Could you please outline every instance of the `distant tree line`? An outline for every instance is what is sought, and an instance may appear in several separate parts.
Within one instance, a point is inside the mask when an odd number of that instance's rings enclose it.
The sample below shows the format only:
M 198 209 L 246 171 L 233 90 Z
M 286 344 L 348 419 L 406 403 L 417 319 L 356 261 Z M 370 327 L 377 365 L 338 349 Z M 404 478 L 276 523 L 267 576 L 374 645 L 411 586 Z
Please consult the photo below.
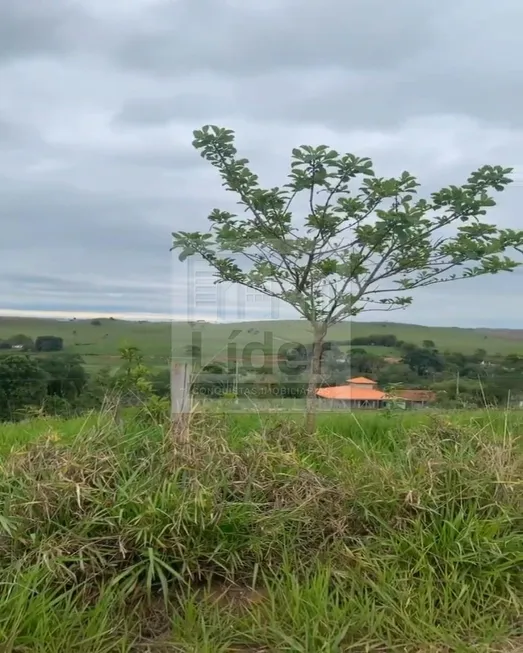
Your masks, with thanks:
M 402 341 L 389 334 L 323 342 L 320 386 L 344 385 L 350 377 L 363 375 L 373 378 L 381 388 L 429 389 L 435 392 L 442 406 L 455 407 L 516 404 L 523 400 L 523 356 L 515 353 L 507 355 L 489 355 L 483 348 L 469 354 L 439 350 L 433 341 L 427 339 L 419 345 Z M 148 368 L 140 349 L 130 346 L 120 349 L 121 364 L 114 368 L 103 368 L 89 375 L 80 355 L 63 352 L 63 340 L 55 336 L 40 336 L 33 341 L 20 333 L 1 344 L 0 367 L 0 420 L 17 420 L 37 411 L 47 414 L 69 415 L 100 407 L 108 394 L 116 391 L 125 405 L 138 405 L 153 398 L 158 409 L 164 410 L 170 391 L 169 369 L 154 372 Z M 214 398 L 235 396 L 256 399 L 304 397 L 307 391 L 307 375 L 312 353 L 312 344 L 286 348 L 286 358 L 277 361 L 272 355 L 262 364 L 213 361 L 194 371 L 193 392 L 201 398 Z M 394 350 L 389 356 L 373 351 L 371 347 L 385 347 Z
M 459 352 L 439 350 L 433 340 L 427 339 L 420 345 L 399 340 L 392 334 L 380 334 L 346 340 L 325 341 L 322 346 L 321 385 L 338 385 L 346 383 L 349 378 L 362 375 L 372 377 L 384 390 L 392 386 L 407 389 L 426 389 L 435 391 L 441 404 L 451 407 L 499 405 L 523 401 L 523 356 L 514 353 L 507 355 L 489 355 L 483 348 L 467 354 Z M 213 363 L 204 367 L 197 383 L 198 393 L 215 396 L 232 393 L 267 396 L 301 396 L 304 390 L 307 368 L 311 363 L 312 344 L 287 349 L 286 359 L 253 368 L 249 366 L 240 367 L 236 376 L 236 362 Z M 385 347 L 395 350 L 388 355 L 374 351 L 371 347 Z M 289 374 L 289 364 L 304 375 Z M 261 389 L 255 390 L 253 384 Z
M 0 420 L 15 420 L 24 417 L 29 409 L 40 409 L 47 413 L 68 412 L 76 406 L 80 408 L 79 399 L 87 387 L 88 377 L 80 357 L 75 355 L 61 354 L 55 357 L 44 358 L 18 353 L 9 354 L 0 357 Z
M 23 334 L 17 334 L 5 340 L 0 341 L 0 349 L 5 350 L 15 349 L 16 350 L 29 352 L 33 351 L 40 352 L 47 352 L 62 351 L 64 347 L 63 339 L 61 337 L 50 335 L 38 336 L 33 342 L 33 339 Z

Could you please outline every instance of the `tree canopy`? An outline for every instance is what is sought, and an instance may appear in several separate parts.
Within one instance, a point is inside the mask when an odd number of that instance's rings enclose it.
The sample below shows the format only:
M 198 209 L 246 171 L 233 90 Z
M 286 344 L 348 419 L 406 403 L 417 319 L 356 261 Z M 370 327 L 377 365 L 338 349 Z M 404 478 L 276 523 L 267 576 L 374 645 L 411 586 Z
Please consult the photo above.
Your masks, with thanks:
M 238 156 L 234 131 L 208 124 L 194 133 L 193 145 L 218 172 L 226 190 L 235 194 L 241 213 L 214 208 L 208 216 L 208 232 L 173 232 L 173 249 L 180 250 L 180 260 L 199 254 L 213 269 L 217 283 L 230 282 L 244 286 L 287 303 L 312 325 L 315 346 L 311 364 L 308 409 L 309 430 L 313 428 L 312 414 L 321 370 L 321 346 L 330 326 L 367 310 L 393 310 L 411 305 L 414 290 L 442 283 L 515 269 L 521 262 L 506 254 L 523 248 L 523 231 L 500 228 L 482 219 L 495 204 L 493 193 L 503 191 L 511 182 L 511 168 L 486 165 L 471 173 L 463 186 L 449 185 L 423 198 L 417 193 L 420 185 L 416 177 L 406 171 L 393 178 L 377 177 L 371 159 L 348 153 L 342 154 L 325 145 L 316 146 L 304 145 L 293 149 L 287 183 L 279 187 L 264 188 L 246 159 Z
M 451 185 L 434 192 L 427 199 L 418 195 L 419 181 L 407 171 L 395 178 L 377 177 L 370 158 L 340 153 L 324 145 L 314 147 L 306 145 L 293 149 L 288 182 L 281 187 L 263 188 L 247 159 L 238 157 L 233 130 L 208 125 L 194 132 L 194 146 L 208 162 L 218 170 L 226 190 L 234 193 L 244 211 L 238 214 L 216 208 L 209 215 L 209 232 L 173 232 L 173 248 L 180 250 L 180 259 L 198 254 L 214 269 L 217 281 L 238 283 L 288 303 L 319 330 L 366 310 L 403 308 L 412 302 L 411 291 L 432 285 L 482 275 L 514 270 L 521 262 L 505 254 L 523 246 L 523 231 L 499 228 L 482 219 L 496 203 L 491 193 L 503 191 L 511 182 L 509 167 L 485 165 L 471 174 L 462 186 Z

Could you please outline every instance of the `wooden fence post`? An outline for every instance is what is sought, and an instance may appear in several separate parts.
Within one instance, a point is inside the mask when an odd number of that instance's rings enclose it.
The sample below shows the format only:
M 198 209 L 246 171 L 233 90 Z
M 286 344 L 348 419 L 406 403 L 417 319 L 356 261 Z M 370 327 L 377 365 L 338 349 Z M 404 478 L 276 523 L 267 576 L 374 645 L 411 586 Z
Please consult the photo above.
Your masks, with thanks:
M 192 406 L 191 395 L 191 378 L 192 366 L 188 363 L 180 363 L 172 362 L 171 367 L 171 415 L 173 431 L 173 435 L 177 441 L 189 441 L 189 426 Z

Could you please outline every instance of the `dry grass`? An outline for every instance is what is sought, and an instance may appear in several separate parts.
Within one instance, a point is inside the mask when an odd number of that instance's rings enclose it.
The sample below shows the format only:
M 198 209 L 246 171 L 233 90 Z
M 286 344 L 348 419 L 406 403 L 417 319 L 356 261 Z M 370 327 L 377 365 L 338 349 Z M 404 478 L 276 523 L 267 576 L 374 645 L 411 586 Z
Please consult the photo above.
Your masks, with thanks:
M 329 429 L 310 438 L 297 424 L 285 419 L 242 431 L 212 416 L 199 415 L 192 427 L 190 444 L 174 444 L 167 427 L 141 430 L 134 424 L 119 425 L 105 420 L 65 442 L 56 430 L 4 458 L 0 471 L 0 569 L 0 641 L 4 652 L 192 651 L 197 653 L 228 651 L 471 651 L 518 650 L 523 602 L 523 459 L 518 438 L 508 431 L 458 427 L 440 416 L 392 438 L 384 430 L 356 439 Z

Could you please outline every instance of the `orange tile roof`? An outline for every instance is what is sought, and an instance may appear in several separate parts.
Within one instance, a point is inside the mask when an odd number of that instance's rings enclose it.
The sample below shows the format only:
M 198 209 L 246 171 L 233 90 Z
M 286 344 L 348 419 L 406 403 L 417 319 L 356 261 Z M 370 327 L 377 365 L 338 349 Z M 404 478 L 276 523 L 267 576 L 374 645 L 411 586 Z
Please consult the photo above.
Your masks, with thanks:
M 364 377 L 356 377 L 346 380 L 350 383 L 363 384 L 375 385 L 376 383 L 377 382 Z
M 363 388 L 350 385 L 343 386 L 337 386 L 321 388 L 317 390 L 317 395 L 322 398 L 328 399 L 349 400 L 368 401 L 385 400 L 389 398 L 387 394 L 381 391 L 371 388 Z

